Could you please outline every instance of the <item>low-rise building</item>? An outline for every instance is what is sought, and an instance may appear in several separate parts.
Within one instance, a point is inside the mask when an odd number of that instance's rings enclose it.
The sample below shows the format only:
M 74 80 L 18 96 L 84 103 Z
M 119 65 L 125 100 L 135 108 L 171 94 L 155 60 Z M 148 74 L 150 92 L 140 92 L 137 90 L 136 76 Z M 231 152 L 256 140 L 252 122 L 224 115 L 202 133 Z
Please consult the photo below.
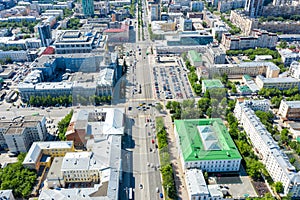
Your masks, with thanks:
M 239 152 L 229 134 L 221 119 L 217 118 L 210 119 L 201 119 L 179 120 L 175 120 L 175 131 L 174 129 L 177 145 L 179 150 L 179 154 L 182 165 L 185 169 L 193 168 L 197 168 L 209 172 L 220 172 L 239 171 L 241 160 L 242 158 Z
M 192 50 L 188 51 L 188 57 L 191 64 L 193 66 L 197 67 L 202 65 L 202 55 L 196 51 L 195 50 Z
M 278 77 L 280 70 L 280 68 L 273 63 L 271 62 L 243 62 L 239 64 L 216 64 L 209 68 L 209 73 L 211 78 L 212 77 L 217 74 L 218 75 L 226 74 L 229 76 L 236 76 L 241 77 L 246 74 L 250 75 L 251 76 L 264 75 L 268 78 L 273 78 Z
M 117 200 L 119 197 L 119 184 L 122 177 L 121 150 L 121 135 L 109 135 L 102 136 L 97 134 L 98 130 L 93 128 L 92 132 L 93 138 L 88 140 L 87 145 L 87 151 L 83 151 L 71 153 L 66 153 L 65 157 L 55 157 L 49 170 L 45 183 L 48 189 L 43 189 L 39 197 L 40 200 L 63 199 L 108 199 Z M 73 189 L 72 185 L 79 185 Z M 81 187 L 83 183 L 85 186 Z
M 300 120 L 300 101 L 290 101 L 282 100 L 279 107 L 279 111 L 278 112 L 280 116 L 281 116 L 283 120 Z
M 258 75 L 255 80 L 256 83 L 259 88 L 259 89 L 266 88 L 277 88 L 281 90 L 284 90 L 297 87 L 298 89 L 300 85 L 300 80 L 291 77 L 287 77 L 269 78 L 265 78 L 264 76 L 260 75 Z
M 256 115 L 254 111 L 251 107 L 251 103 L 245 103 L 237 101 L 234 111 L 235 116 L 243 127 L 255 150 L 259 155 L 259 156 L 273 180 L 275 182 L 282 182 L 284 189 L 284 194 L 290 194 L 294 197 L 300 197 L 300 174 L 296 170 L 294 166 L 289 162 L 289 159 L 280 148 L 277 143 L 272 137 L 260 120 Z
M 224 85 L 222 83 L 219 79 L 209 79 L 207 80 L 202 80 L 202 93 L 204 93 L 209 90 L 211 89 L 220 88 L 224 88 Z
M 104 109 L 92 110 L 75 110 L 66 133 L 66 139 L 74 141 L 75 148 L 81 148 L 86 147 L 87 139 L 91 137 L 95 137 L 97 135 L 105 136 L 112 135 L 123 135 L 124 131 L 124 110 L 115 108 L 102 108 Z M 91 134 L 95 134 L 94 136 Z
M 40 166 L 45 166 L 50 167 L 52 159 L 55 157 L 63 157 L 68 152 L 73 152 L 74 148 L 73 141 L 46 141 L 44 142 L 34 142 L 31 146 L 22 164 L 25 167 L 31 169 L 39 170 Z
M 189 200 L 200 199 L 209 199 L 210 194 L 205 180 L 203 174 L 201 170 L 197 169 L 190 169 L 185 171 L 185 180 L 187 187 L 187 189 Z

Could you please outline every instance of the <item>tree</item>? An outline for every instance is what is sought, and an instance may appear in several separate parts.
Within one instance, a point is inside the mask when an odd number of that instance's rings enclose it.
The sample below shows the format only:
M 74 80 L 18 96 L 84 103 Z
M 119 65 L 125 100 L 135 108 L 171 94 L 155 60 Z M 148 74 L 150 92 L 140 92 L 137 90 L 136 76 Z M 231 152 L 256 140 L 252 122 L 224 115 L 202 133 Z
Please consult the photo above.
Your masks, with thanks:
M 68 114 L 58 123 L 59 139 L 63 141 L 66 140 L 65 134 L 67 130 L 67 126 L 68 127 L 71 120 L 73 114 L 73 110 L 71 110 L 69 114 Z
M 18 157 L 18 162 L 16 163 L 10 164 L 4 168 L 0 170 L 0 174 L 1 190 L 11 189 L 13 190 L 13 194 L 17 197 L 21 197 L 25 199 L 30 195 L 32 189 L 34 184 L 35 184 L 37 176 L 35 171 L 32 171 L 23 167 L 22 163 L 26 155 L 27 154 L 21 153 Z
M 283 49 L 287 48 L 287 46 L 288 46 L 286 41 L 281 41 L 279 45 L 278 46 Z
M 283 193 L 284 190 L 282 182 L 276 182 L 274 185 L 275 191 L 278 193 Z

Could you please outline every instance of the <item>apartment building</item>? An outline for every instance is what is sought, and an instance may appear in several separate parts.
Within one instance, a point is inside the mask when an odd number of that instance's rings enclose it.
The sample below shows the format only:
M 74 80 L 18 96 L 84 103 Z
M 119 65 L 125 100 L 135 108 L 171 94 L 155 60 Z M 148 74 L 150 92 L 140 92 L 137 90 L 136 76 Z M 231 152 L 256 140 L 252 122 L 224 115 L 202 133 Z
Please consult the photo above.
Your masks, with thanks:
M 42 141 L 46 139 L 47 132 L 46 127 L 46 118 L 43 116 L 20 116 L 10 120 L 1 120 L 0 125 L 0 144 L 2 148 L 7 149 L 11 152 L 17 153 L 20 152 L 27 152 L 29 149 L 32 143 L 38 141 Z
M 289 71 L 290 72 L 288 72 L 291 77 L 298 79 L 300 79 L 300 63 L 295 61 L 293 61 L 290 66 Z
M 280 104 L 279 110 L 278 112 L 280 116 L 281 116 L 283 120 L 300 120 L 300 101 L 290 101 L 282 100 Z
M 282 182 L 284 189 L 284 194 L 290 194 L 295 197 L 300 197 L 300 174 L 296 171 L 295 167 L 291 165 L 287 156 L 280 149 L 277 143 L 272 137 L 260 120 L 255 114 L 254 110 L 249 106 L 249 102 L 247 103 L 237 101 L 234 111 L 235 116 L 243 127 L 253 146 L 255 151 L 258 153 L 260 158 L 268 171 L 274 182 Z M 265 102 L 262 103 L 265 104 Z M 265 111 L 265 109 L 262 110 Z
M 232 36 L 230 33 L 226 33 L 222 35 L 222 45 L 228 50 L 242 50 L 252 48 L 267 48 L 274 49 L 276 46 L 278 39 L 277 34 L 267 32 L 267 31 L 260 30 L 254 29 L 252 32 L 252 36 L 243 37 L 239 36 Z
M 217 118 L 213 118 L 211 119 L 201 119 L 179 120 L 175 120 L 175 131 L 174 129 L 177 144 L 179 151 L 179 155 L 182 165 L 185 169 L 196 168 L 210 172 L 221 172 L 238 171 L 240 167 L 241 160 L 242 158 L 240 154 L 221 119 Z
M 293 61 L 300 61 L 300 53 L 298 52 L 293 52 L 293 51 L 288 49 L 284 49 L 284 50 L 279 51 L 280 55 L 281 55 L 282 61 L 283 62 L 285 66 L 289 66 L 291 65 Z
M 218 4 L 218 8 L 217 8 L 219 12 L 225 12 L 237 9 L 238 8 L 244 8 L 246 1 L 244 0 L 227 0 L 223 1 L 219 1 Z
M 40 166 L 45 166 L 50 167 L 51 162 L 54 157 L 63 157 L 68 152 L 73 152 L 74 148 L 73 141 L 46 141 L 44 142 L 34 142 L 31 146 L 22 164 L 25 167 L 31 169 L 39 170 Z
M 298 89 L 300 85 L 300 80 L 291 77 L 287 77 L 269 78 L 265 78 L 264 76 L 260 75 L 258 75 L 255 80 L 255 82 L 259 88 L 259 89 L 266 88 L 277 88 L 281 90 L 284 90 L 297 87 Z

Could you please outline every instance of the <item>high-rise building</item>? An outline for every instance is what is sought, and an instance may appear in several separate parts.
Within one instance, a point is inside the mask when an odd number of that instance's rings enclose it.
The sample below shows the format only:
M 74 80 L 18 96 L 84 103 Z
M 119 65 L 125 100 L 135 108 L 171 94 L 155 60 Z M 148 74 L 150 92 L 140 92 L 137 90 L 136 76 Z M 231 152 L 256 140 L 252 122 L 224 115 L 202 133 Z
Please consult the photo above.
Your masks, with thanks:
M 94 1 L 92 0 L 82 0 L 82 7 L 84 16 L 89 17 L 93 16 L 94 14 Z
M 42 23 L 38 25 L 38 32 L 40 37 L 41 43 L 43 47 L 48 47 L 52 41 L 52 37 L 51 28 L 49 23 Z
M 244 8 L 245 10 L 251 18 L 254 18 L 261 15 L 264 2 L 264 0 L 246 0 L 245 8 Z

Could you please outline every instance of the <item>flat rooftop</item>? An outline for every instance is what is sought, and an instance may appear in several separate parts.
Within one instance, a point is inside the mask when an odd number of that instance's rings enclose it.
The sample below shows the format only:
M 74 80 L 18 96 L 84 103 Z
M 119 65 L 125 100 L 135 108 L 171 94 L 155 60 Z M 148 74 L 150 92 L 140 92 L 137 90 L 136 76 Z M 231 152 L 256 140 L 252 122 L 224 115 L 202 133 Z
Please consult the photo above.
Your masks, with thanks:
M 238 159 L 242 159 L 242 158 L 238 150 L 221 119 L 217 118 L 213 118 L 211 119 L 201 119 L 179 120 L 175 120 L 175 127 L 177 132 L 179 136 L 179 143 L 181 147 L 182 154 L 185 161 L 210 160 L 223 160 Z
M 283 101 L 291 108 L 300 108 L 300 101 Z
M 202 84 L 204 84 L 206 88 L 222 88 L 224 87 L 222 83 L 219 79 L 210 79 L 208 80 L 202 80 Z

